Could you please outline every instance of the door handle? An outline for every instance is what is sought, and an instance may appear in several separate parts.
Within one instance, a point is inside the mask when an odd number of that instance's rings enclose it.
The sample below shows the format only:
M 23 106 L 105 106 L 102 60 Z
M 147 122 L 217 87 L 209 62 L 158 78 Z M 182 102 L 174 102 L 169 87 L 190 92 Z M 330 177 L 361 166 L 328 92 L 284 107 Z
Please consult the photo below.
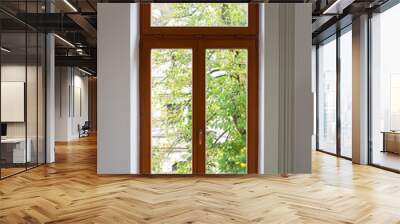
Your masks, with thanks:
M 199 139 L 199 145 L 203 145 L 203 130 L 201 129 L 200 128 L 198 136 L 199 135 L 198 137 Z

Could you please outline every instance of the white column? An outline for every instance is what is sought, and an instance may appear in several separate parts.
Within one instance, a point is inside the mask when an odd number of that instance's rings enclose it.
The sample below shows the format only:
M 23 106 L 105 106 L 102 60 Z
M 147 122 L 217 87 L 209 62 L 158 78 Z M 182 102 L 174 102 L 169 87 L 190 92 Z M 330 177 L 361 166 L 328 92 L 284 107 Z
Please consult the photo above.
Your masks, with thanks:
M 73 140 L 72 131 L 72 122 L 73 94 L 73 90 L 72 81 L 73 77 L 72 67 L 57 67 L 55 70 L 55 141 L 61 142 Z
M 261 31 L 262 38 L 260 51 L 262 52 L 260 73 L 263 90 L 260 97 L 262 110 L 261 144 L 260 163 L 265 166 L 260 168 L 260 173 L 267 174 L 306 173 L 311 173 L 311 156 L 313 125 L 313 105 L 311 59 L 312 42 L 311 33 L 311 4 L 297 4 L 286 3 L 282 4 L 266 4 L 262 7 L 265 11 L 262 15 L 264 27 Z
M 264 61 L 265 63 L 265 51 L 264 53 L 265 45 L 265 3 L 260 3 L 259 6 L 259 40 L 258 44 L 259 48 L 259 88 L 259 141 L 258 158 L 259 156 L 258 163 L 258 169 L 260 174 L 264 174 L 265 168 L 264 160 L 265 136 L 265 129 L 264 131 L 265 123 L 265 69 L 264 71 L 265 66 Z
M 317 96 L 316 82 L 317 70 L 316 72 L 317 65 L 316 50 L 317 52 L 316 46 L 313 45 L 312 48 L 312 84 L 313 102 L 314 102 L 313 107 L 313 112 L 314 110 L 313 116 L 314 114 L 313 120 L 314 122 L 313 127 L 312 146 L 312 150 L 316 150 L 316 121 L 316 99 L 317 101 L 316 94 Z
M 264 42 L 264 46 L 260 51 L 265 55 L 260 63 L 263 67 L 264 73 L 260 73 L 260 77 L 264 76 L 263 80 L 264 84 L 264 94 L 259 99 L 263 101 L 261 105 L 264 107 L 264 119 L 262 124 L 263 134 L 263 148 L 261 149 L 263 152 L 262 162 L 264 165 L 264 169 L 260 169 L 260 173 L 265 174 L 279 174 L 278 164 L 279 166 L 279 145 L 278 141 L 279 119 L 279 45 L 279 4 L 264 4 L 263 11 L 264 9 L 264 18 L 262 22 L 264 25 L 261 35 Z
M 292 166 L 289 170 L 290 173 L 311 173 L 311 167 L 312 157 L 311 153 L 312 149 L 312 142 L 314 115 L 313 103 L 314 99 L 312 89 L 312 26 L 309 22 L 312 18 L 312 3 L 306 4 L 296 4 L 293 18 L 294 22 L 294 49 L 293 47 L 294 53 L 294 91 L 294 124 L 290 127 L 294 132 L 294 142 L 291 154 L 292 160 Z
M 353 60 L 352 58 L 353 66 L 352 92 L 353 96 L 352 105 L 352 159 L 354 163 L 363 164 L 368 164 L 368 15 L 363 15 L 353 20 L 352 28 L 352 44 Z
M 98 173 L 103 174 L 139 174 L 139 72 L 139 4 L 135 3 L 100 3 L 98 6 L 98 41 L 97 45 L 98 49 L 98 93 L 98 139 L 97 160 Z
M 47 34 L 46 39 L 47 50 L 46 55 L 47 66 L 46 71 L 46 163 L 51 163 L 55 162 L 55 147 L 54 143 L 55 129 L 55 49 L 54 34 Z

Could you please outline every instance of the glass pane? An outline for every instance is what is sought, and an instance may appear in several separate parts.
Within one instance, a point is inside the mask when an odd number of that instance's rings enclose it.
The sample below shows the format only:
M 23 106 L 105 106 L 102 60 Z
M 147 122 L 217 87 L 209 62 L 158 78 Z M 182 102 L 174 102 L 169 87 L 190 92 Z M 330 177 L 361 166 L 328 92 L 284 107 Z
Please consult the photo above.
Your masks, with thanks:
M 248 3 L 151 3 L 151 26 L 156 27 L 248 27 Z
M 153 174 L 188 174 L 192 173 L 192 49 L 151 49 L 151 99 L 152 149 L 151 168 Z
M 372 46 L 372 51 L 371 96 L 371 114 L 372 154 L 372 163 L 400 171 L 400 90 L 400 65 L 398 56 L 400 51 L 400 30 L 392 27 L 397 27 L 400 20 L 400 5 L 397 5 L 380 14 L 376 14 L 371 20 L 372 24 L 371 34 Z
M 341 113 L 340 117 L 341 123 L 341 155 L 351 158 L 352 156 L 352 32 L 350 31 L 340 37 L 340 59 L 341 64 L 340 95 L 340 107 Z
M 206 173 L 211 174 L 242 174 L 247 173 L 247 113 L 247 67 L 248 57 L 247 50 L 243 49 L 207 49 L 206 52 Z
M 28 149 L 27 151 L 26 136 L 25 107 L 26 75 L 27 75 L 26 56 L 26 33 L 2 33 L 1 38 L 2 49 L 1 52 L 1 106 L 1 167 L 1 176 L 5 177 L 25 170 L 26 162 L 31 162 L 31 152 L 28 140 Z
M 333 40 L 324 45 L 320 45 L 318 55 L 319 72 L 318 83 L 318 149 L 326 151 L 332 153 L 336 153 L 336 81 L 336 42 L 337 41 Z

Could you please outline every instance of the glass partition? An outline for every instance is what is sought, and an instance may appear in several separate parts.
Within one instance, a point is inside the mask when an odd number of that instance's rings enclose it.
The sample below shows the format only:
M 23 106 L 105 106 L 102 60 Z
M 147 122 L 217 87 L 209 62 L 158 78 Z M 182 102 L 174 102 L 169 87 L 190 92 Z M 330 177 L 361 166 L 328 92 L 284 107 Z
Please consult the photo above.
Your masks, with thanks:
M 1 151 L 2 169 L 1 172 L 3 178 L 25 170 L 26 168 L 26 162 L 30 162 L 30 151 L 26 151 L 26 112 L 25 107 L 26 85 L 26 76 L 27 72 L 26 59 L 26 33 L 1 33 L 1 40 L 2 53 L 1 60 L 1 108 L 1 145 L 0 144 Z
M 1 71 L 0 76 L 0 103 L 1 138 L 0 151 L 0 178 L 2 179 L 34 167 L 45 162 L 45 64 L 46 56 L 45 47 L 46 43 L 45 34 L 41 33 L 28 25 L 16 20 L 4 14 L 0 13 L 0 49 L 1 53 L 0 62 Z M 14 8 L 16 13 L 39 13 L 43 12 L 44 1 L 36 1 L 34 2 L 19 2 L 17 7 L 12 7 L 12 4 L 1 3 L 0 6 Z

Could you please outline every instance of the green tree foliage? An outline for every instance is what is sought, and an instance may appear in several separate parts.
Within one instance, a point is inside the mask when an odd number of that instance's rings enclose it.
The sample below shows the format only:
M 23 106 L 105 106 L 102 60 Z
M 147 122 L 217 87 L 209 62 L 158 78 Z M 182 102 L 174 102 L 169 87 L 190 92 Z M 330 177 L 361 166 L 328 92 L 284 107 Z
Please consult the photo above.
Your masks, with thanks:
M 207 148 L 206 152 L 207 158 L 206 160 L 208 173 L 246 173 L 246 122 L 247 74 L 247 51 L 240 49 L 213 49 L 206 52 L 206 123 L 207 134 L 206 143 Z
M 207 49 L 206 54 L 206 165 L 207 173 L 246 173 L 247 168 L 246 164 L 247 156 L 246 140 L 247 128 L 246 118 L 247 94 L 247 50 L 241 49 Z M 152 129 L 158 129 L 159 139 L 153 132 L 152 149 L 152 173 L 162 173 L 162 164 L 171 160 L 174 164 L 174 173 L 191 173 L 192 161 L 192 66 L 192 51 L 185 49 L 153 49 L 152 54 Z M 212 4 L 180 3 L 171 5 L 167 12 L 159 12 L 158 23 L 176 24 L 184 18 L 185 24 L 192 26 L 200 24 L 206 26 L 215 25 L 247 25 L 247 11 L 243 5 L 227 3 Z M 180 154 L 178 161 L 173 154 Z
M 192 146 L 191 142 L 192 136 L 191 132 L 192 128 L 192 51 L 187 49 L 153 49 L 151 53 L 152 68 L 152 127 L 153 131 L 152 144 L 152 173 L 162 173 L 162 164 L 166 161 L 170 160 L 174 153 L 180 153 L 185 163 L 180 162 L 178 173 L 191 173 L 191 158 Z
M 160 3 L 158 4 L 152 4 L 152 24 L 158 26 L 247 26 L 247 4 L 229 3 Z

